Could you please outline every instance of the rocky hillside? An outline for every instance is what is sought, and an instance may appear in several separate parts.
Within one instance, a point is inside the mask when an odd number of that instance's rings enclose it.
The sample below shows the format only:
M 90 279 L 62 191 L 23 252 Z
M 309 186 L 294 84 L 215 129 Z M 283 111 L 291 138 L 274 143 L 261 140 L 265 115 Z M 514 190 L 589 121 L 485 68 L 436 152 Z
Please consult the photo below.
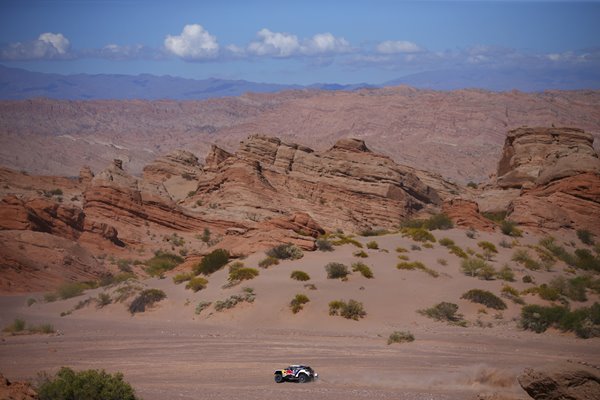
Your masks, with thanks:
M 549 92 L 528 94 L 519 92 L 496 93 L 477 90 L 442 92 L 396 87 L 380 89 L 366 89 L 350 92 L 333 92 L 313 90 L 288 91 L 276 94 L 250 94 L 239 97 L 194 101 L 65 101 L 42 99 L 19 101 L 0 101 L 0 164 L 19 170 L 26 170 L 32 173 L 76 176 L 83 162 L 98 171 L 115 158 L 123 159 L 127 168 L 134 175 L 140 174 L 143 167 L 162 155 L 178 148 L 184 148 L 201 158 L 216 144 L 230 152 L 236 151 L 240 142 L 250 134 L 263 134 L 323 151 L 334 145 L 339 139 L 353 137 L 365 140 L 372 150 L 390 157 L 398 163 L 438 174 L 458 182 L 483 181 L 495 172 L 496 162 L 500 158 L 506 131 L 523 126 L 576 126 L 598 138 L 600 134 L 600 91 Z

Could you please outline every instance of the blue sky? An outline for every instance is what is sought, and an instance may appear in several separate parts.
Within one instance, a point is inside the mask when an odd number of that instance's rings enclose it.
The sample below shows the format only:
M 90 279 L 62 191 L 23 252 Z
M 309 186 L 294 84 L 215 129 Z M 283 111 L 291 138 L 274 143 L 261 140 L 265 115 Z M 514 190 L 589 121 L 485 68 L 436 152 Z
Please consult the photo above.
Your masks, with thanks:
M 233 1 L 81 0 L 12 1 L 0 0 L 0 64 L 37 71 L 63 73 L 109 73 L 170 75 L 202 79 L 212 77 L 282 83 L 306 83 L 323 82 L 352 83 L 362 82 L 379 83 L 415 72 L 455 68 L 600 68 L 600 2 L 551 1 L 329 1 L 325 0 L 285 1 Z

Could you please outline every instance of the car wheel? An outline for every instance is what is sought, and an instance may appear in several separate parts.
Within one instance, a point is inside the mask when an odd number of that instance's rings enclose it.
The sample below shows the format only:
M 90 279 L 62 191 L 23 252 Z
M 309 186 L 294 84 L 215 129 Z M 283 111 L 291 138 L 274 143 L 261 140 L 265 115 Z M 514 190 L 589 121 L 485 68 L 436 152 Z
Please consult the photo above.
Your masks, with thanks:
M 283 376 L 280 374 L 275 374 L 274 379 L 276 383 L 283 383 Z
M 298 378 L 298 382 L 300 383 L 304 383 L 308 382 L 309 379 L 307 375 L 305 374 L 300 374 Z

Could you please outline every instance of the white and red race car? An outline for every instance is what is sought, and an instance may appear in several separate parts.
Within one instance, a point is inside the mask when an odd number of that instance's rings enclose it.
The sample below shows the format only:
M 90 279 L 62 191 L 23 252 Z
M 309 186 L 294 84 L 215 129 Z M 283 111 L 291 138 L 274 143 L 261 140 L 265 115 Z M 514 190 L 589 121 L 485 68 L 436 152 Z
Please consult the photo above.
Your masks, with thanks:
M 310 367 L 305 365 L 292 365 L 284 369 L 274 371 L 274 379 L 276 383 L 291 382 L 295 382 L 304 383 L 308 382 L 313 381 L 318 378 L 318 374 Z

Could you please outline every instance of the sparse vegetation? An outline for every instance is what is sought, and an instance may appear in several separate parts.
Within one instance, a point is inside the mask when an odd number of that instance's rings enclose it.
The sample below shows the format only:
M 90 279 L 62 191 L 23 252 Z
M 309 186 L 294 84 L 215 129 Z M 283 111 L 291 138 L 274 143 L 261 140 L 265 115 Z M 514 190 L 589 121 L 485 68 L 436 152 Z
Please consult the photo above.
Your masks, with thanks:
M 411 237 L 414 241 L 423 242 L 428 242 L 426 241 L 434 242 L 436 241 L 435 237 L 427 230 L 423 228 L 412 228 L 406 227 L 402 228 L 401 232 L 404 237 Z
M 498 212 L 483 212 L 482 215 L 486 218 L 490 220 L 499 224 L 502 223 L 505 219 L 507 214 L 506 211 L 502 211 Z
M 473 228 L 469 228 L 465 233 L 465 234 L 468 238 L 473 239 L 476 237 L 477 233 Z
M 517 224 L 515 222 L 508 220 L 503 220 L 501 223 L 501 230 L 503 234 L 514 237 L 521 237 L 522 235 L 522 231 L 517 228 Z
M 211 241 L 211 232 L 209 228 L 205 228 L 204 227 L 202 236 L 200 238 L 201 241 L 207 244 Z M 202 203 L 199 199 L 197 203 L 200 206 L 202 205 Z M 198 203 L 199 201 L 201 203 L 199 204 Z
M 173 282 L 176 284 L 180 284 L 184 282 L 188 281 L 194 277 L 195 276 L 193 272 L 189 272 L 191 273 L 180 273 L 174 276 L 173 278 Z
M 415 244 L 411 245 L 411 250 L 415 251 L 419 251 L 422 250 L 421 247 Z
M 404 253 L 408 252 L 408 250 L 402 247 L 398 247 L 394 250 L 398 253 Z
M 458 305 L 453 303 L 445 302 L 441 302 L 432 307 L 422 310 L 418 310 L 418 313 L 435 320 L 438 321 L 446 322 L 452 325 L 466 326 L 466 322 L 463 318 L 463 314 L 457 313 L 458 309 Z
M 154 276 L 158 276 L 162 274 L 167 271 L 171 270 L 183 262 L 184 260 L 183 258 L 175 254 L 171 253 L 158 251 L 153 258 L 150 259 L 145 262 L 146 266 L 145 270 L 149 275 Z
M 366 247 L 369 249 L 371 249 L 375 250 L 379 249 L 379 246 L 377 242 L 375 241 L 370 241 L 366 243 Z
M 146 289 L 141 292 L 132 302 L 129 307 L 130 314 L 133 314 L 143 312 L 148 308 L 152 307 L 156 303 L 166 298 L 166 294 L 162 290 L 158 289 Z
M 439 244 L 445 247 L 448 247 L 454 245 L 455 243 L 454 241 L 448 238 L 443 238 L 439 240 Z
M 189 289 L 193 291 L 193 292 L 197 292 L 206 288 L 207 283 L 208 285 L 208 280 L 202 277 L 198 276 L 189 280 L 187 284 L 186 285 L 186 289 Z
M 581 242 L 588 245 L 594 245 L 594 241 L 593 237 L 594 235 L 588 230 L 583 229 L 579 229 L 576 233 Z
M 18 333 L 24 331 L 26 326 L 26 322 L 22 319 L 16 318 L 11 325 L 7 326 L 3 329 L 3 332 L 12 333 Z
M 222 249 L 215 249 L 204 257 L 199 264 L 194 267 L 194 272 L 196 275 L 201 274 L 205 275 L 209 275 L 219 270 L 229 262 L 229 251 Z
M 499 243 L 500 246 L 504 248 L 512 248 L 513 246 L 512 242 L 508 241 L 507 241 L 504 237 Z
M 485 280 L 489 280 L 493 278 L 496 274 L 496 272 L 492 265 L 479 258 L 473 257 L 465 259 L 461 262 L 461 268 L 464 274 L 470 276 L 474 277 L 476 276 L 480 278 Z
M 355 251 L 353 254 L 353 256 L 361 258 L 368 258 L 368 254 L 364 251 L 362 250 L 358 250 L 360 251 Z
M 370 279 L 372 279 L 374 276 L 370 268 L 365 264 L 361 262 L 357 262 L 352 264 L 352 271 L 355 272 L 360 272 L 363 277 Z
M 54 377 L 43 376 L 37 391 L 40 400 L 70 400 L 74 399 L 97 400 L 137 400 L 134 389 L 123 378 L 123 373 L 108 374 L 103 370 L 88 370 L 76 372 L 71 369 L 63 366 Z
M 279 264 L 279 260 L 278 259 L 273 257 L 267 256 L 267 257 L 260 261 L 259 260 L 258 266 L 262 268 L 267 268 L 270 266 L 277 265 Z
M 111 304 L 112 300 L 109 294 L 105 292 L 103 292 L 98 294 L 98 296 L 96 300 L 97 306 L 98 308 L 102 308 L 110 304 Z
M 290 303 L 290 307 L 293 313 L 295 314 L 302 310 L 304 306 L 304 304 L 308 303 L 310 301 L 308 297 L 306 295 L 302 294 L 297 294 L 294 298 Z
M 209 307 L 212 303 L 213 302 L 201 301 L 197 304 L 197 305 L 195 309 L 195 314 L 199 315 L 203 310 Z
M 347 303 L 341 300 L 333 301 L 329 303 L 329 315 L 338 315 L 348 319 L 358 320 L 365 317 L 367 313 L 364 310 L 362 303 L 352 299 L 350 299 Z
M 515 280 L 514 272 L 513 271 L 508 265 L 504 265 L 496 274 L 496 277 L 499 279 L 510 282 L 514 282 Z
M 512 260 L 521 264 L 526 268 L 535 271 L 541 269 L 541 264 L 537 261 L 531 258 L 527 250 L 523 249 L 517 249 L 512 256 Z
M 534 282 L 533 278 L 529 275 L 526 275 L 522 277 L 522 282 L 525 283 L 534 283 Z
M 303 253 L 301 249 L 294 245 L 290 244 L 282 244 L 272 248 L 266 252 L 267 256 L 275 258 L 281 260 L 294 260 L 299 259 L 303 257 Z
M 20 334 L 36 334 L 40 333 L 43 334 L 47 334 L 54 333 L 55 331 L 52 325 L 48 324 L 32 325 L 28 326 L 24 319 L 15 318 L 13 323 L 5 327 L 2 331 L 13 335 Z
M 438 258 L 437 261 L 437 263 L 443 266 L 447 266 L 447 260 L 442 258 Z
M 504 285 L 501 291 L 501 296 L 502 296 L 509 299 L 515 303 L 517 304 L 524 305 L 525 301 L 520 297 L 520 295 L 519 291 L 515 288 L 509 285 Z
M 476 303 L 482 304 L 490 308 L 498 310 L 503 310 L 507 308 L 505 302 L 491 292 L 485 290 L 477 289 L 471 289 L 462 295 L 460 299 L 466 299 Z
M 551 306 L 527 305 L 522 308 L 521 313 L 520 326 L 524 329 L 533 331 L 537 333 L 541 333 L 545 331 L 550 327 L 554 327 L 566 332 L 573 331 L 579 337 L 583 338 L 600 337 L 600 303 L 595 303 L 590 307 L 585 307 L 578 309 L 572 311 L 565 307 L 559 306 Z
M 367 229 L 360 232 L 359 235 L 365 237 L 380 236 L 385 235 L 391 233 L 387 230 L 385 229 Z
M 387 344 L 390 345 L 394 343 L 406 343 L 413 342 L 415 339 L 413 334 L 408 331 L 393 331 L 388 338 Z
M 65 283 L 59 286 L 56 291 L 56 294 L 59 299 L 64 300 L 82 295 L 85 290 L 92 288 L 92 287 L 89 283 L 79 282 L 71 282 L 69 283 Z
M 479 246 L 482 250 L 487 251 L 491 253 L 498 253 L 496 246 L 492 243 L 488 241 L 481 241 L 479 242 L 478 243 L 478 248 Z
M 34 304 L 38 302 L 37 301 L 35 298 L 28 298 L 27 301 L 27 306 L 30 307 Z
M 467 255 L 459 246 L 455 245 L 449 245 L 448 247 L 450 255 L 451 254 L 453 254 L 460 258 L 461 258 L 465 259 L 469 257 Z
M 333 262 L 326 264 L 325 269 L 327 273 L 327 279 L 340 279 L 345 280 L 350 273 L 347 266 L 341 263 Z
M 310 280 L 310 278 L 309 274 L 303 271 L 297 270 L 296 270 L 292 272 L 290 276 L 292 280 L 293 279 L 299 281 L 306 281 Z
M 438 277 L 439 273 L 438 272 L 428 268 L 422 263 L 418 261 L 413 261 L 415 262 L 401 262 L 396 265 L 397 269 L 404 270 L 420 270 L 424 272 L 425 272 L 433 277 Z
M 351 236 L 347 236 L 342 233 L 336 233 L 335 236 L 336 240 L 333 240 L 332 243 L 335 246 L 339 246 L 347 244 L 351 244 L 359 248 L 363 248 L 363 245 L 358 241 Z
M 226 299 L 221 301 L 216 301 L 214 305 L 215 310 L 219 312 L 228 309 L 234 308 L 237 304 L 245 302 L 251 303 L 254 302 L 256 296 L 252 288 L 243 288 L 243 293 L 239 294 L 233 295 Z
M 318 250 L 323 251 L 333 251 L 333 245 L 328 239 L 324 238 L 318 238 L 315 243 Z
M 236 268 L 230 271 L 228 278 L 229 282 L 241 282 L 241 281 L 254 279 L 255 277 L 259 275 L 259 271 L 254 268 L 242 267 L 240 268 Z

